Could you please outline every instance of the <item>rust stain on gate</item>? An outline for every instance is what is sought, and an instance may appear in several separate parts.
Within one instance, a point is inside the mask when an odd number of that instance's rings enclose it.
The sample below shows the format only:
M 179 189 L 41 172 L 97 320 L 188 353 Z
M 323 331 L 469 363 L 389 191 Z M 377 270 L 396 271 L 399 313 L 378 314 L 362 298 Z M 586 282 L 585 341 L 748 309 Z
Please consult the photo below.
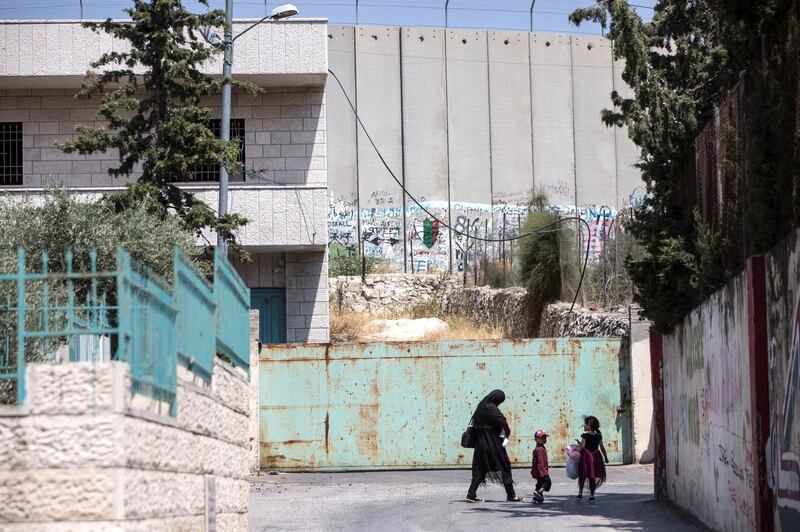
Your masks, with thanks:
M 561 461 L 560 449 L 580 435 L 583 416 L 591 414 L 599 417 L 610 459 L 615 462 L 629 461 L 632 451 L 630 410 L 624 403 L 630 396 L 629 363 L 620 338 L 553 339 L 327 344 L 288 344 L 264 346 L 260 360 L 260 446 L 262 467 L 289 470 L 341 470 L 437 467 L 464 467 L 470 463 L 472 451 L 460 448 L 460 437 L 477 402 L 491 389 L 502 388 L 508 397 L 502 408 L 514 432 L 508 451 L 514 463 L 528 464 L 534 447 L 533 432 L 540 427 L 550 431 L 551 462 Z

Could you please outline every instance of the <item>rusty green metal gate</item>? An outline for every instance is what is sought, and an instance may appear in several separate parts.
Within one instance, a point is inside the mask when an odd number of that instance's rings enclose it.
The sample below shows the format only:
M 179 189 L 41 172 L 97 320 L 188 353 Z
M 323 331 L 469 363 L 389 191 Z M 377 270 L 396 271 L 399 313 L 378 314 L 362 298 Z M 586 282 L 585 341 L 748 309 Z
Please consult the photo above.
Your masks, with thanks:
M 513 430 L 509 453 L 514 463 L 529 464 L 534 446 L 533 433 L 541 427 L 551 434 L 548 446 L 552 463 L 563 462 L 561 449 L 580 435 L 584 415 L 595 415 L 599 419 L 610 461 L 630 463 L 632 454 L 629 356 L 620 338 L 553 339 L 373 343 L 369 344 L 290 344 L 263 346 L 260 362 L 260 458 L 262 468 L 288 470 L 337 470 L 464 467 L 471 463 L 471 451 L 460 447 L 461 435 L 479 399 L 494 388 L 504 389 L 507 399 L 501 407 Z

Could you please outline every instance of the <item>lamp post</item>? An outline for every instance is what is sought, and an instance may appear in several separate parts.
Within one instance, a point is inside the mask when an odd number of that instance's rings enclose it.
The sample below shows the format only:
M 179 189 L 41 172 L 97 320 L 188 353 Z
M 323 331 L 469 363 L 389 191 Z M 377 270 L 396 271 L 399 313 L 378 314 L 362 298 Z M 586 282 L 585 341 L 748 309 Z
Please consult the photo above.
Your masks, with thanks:
M 230 128 L 232 77 L 233 45 L 234 41 L 265 20 L 279 20 L 296 15 L 299 11 L 293 4 L 284 4 L 273 9 L 271 14 L 260 19 L 237 35 L 233 37 L 233 0 L 226 0 L 224 36 L 223 44 L 224 49 L 222 97 L 220 137 L 223 141 L 230 141 Z M 227 214 L 229 174 L 226 165 L 220 165 L 219 187 L 219 196 L 218 213 L 221 218 Z M 227 245 L 222 234 L 218 233 L 217 238 L 217 246 L 223 253 L 227 254 Z M 213 45 L 212 41 L 204 33 L 204 38 Z

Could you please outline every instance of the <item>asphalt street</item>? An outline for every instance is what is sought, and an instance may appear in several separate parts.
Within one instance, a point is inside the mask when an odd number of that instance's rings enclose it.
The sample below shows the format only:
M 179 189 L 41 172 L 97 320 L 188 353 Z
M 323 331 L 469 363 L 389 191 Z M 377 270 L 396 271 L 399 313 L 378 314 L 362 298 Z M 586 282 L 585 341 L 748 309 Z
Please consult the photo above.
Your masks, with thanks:
M 669 506 L 653 501 L 653 467 L 634 465 L 609 467 L 608 480 L 598 492 L 596 502 L 576 501 L 577 482 L 567 478 L 563 468 L 552 468 L 553 487 L 544 504 L 533 504 L 530 499 L 534 484 L 527 469 L 514 470 L 517 494 L 527 499 L 521 503 L 507 503 L 502 486 L 489 485 L 478 492 L 479 497 L 486 499 L 485 503 L 469 503 L 464 500 L 469 482 L 470 471 L 459 470 L 367 472 L 357 473 L 292 473 L 272 475 L 266 474 L 253 478 L 250 501 L 250 530 L 254 532 L 268 530 L 354 530 L 377 531 L 418 530 L 492 530 L 499 532 L 522 530 L 629 530 L 698 531 L 704 529 Z

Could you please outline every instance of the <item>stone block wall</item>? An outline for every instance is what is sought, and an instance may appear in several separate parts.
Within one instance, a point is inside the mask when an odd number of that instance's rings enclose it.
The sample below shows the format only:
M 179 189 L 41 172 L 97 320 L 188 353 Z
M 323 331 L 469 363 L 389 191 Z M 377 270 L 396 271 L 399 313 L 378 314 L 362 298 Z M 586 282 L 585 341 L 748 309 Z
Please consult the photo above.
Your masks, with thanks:
M 232 119 L 245 119 L 245 163 L 248 168 L 260 172 L 259 176 L 248 177 L 245 181 L 265 185 L 276 184 L 327 184 L 326 133 L 324 86 L 267 88 L 259 95 L 233 94 Z M 72 140 L 76 125 L 103 126 L 96 116 L 99 99 L 79 100 L 74 97 L 76 89 L 55 88 L 51 89 L 0 89 L 0 122 L 21 122 L 23 126 L 23 187 L 39 187 L 54 182 L 73 187 L 97 187 L 120 186 L 136 178 L 136 173 L 128 178 L 111 178 L 106 170 L 119 164 L 116 150 L 87 155 L 63 153 L 54 143 Z M 220 103 L 218 98 L 208 98 L 202 103 L 211 109 L 214 117 L 220 117 Z M 243 181 L 242 176 L 233 176 L 232 181 Z
M 520 288 L 493 289 L 488 287 L 479 287 L 475 288 L 464 288 L 448 291 L 442 301 L 442 309 L 445 314 L 465 316 L 481 324 L 502 329 L 507 337 L 514 338 L 524 338 L 533 337 L 533 320 L 527 290 Z
M 287 342 L 329 342 L 329 292 L 327 272 L 327 250 L 314 252 L 286 253 L 286 271 L 285 275 L 286 291 Z
M 144 397 L 130 395 L 130 369 L 125 362 L 50 364 L 30 364 L 27 371 L 27 397 L 24 405 L 0 407 L 0 521 L 0 529 L 9 531 L 102 530 L 206 530 L 208 515 L 219 531 L 242 531 L 247 529 L 250 460 L 248 447 L 250 392 L 245 374 L 219 361 L 214 363 L 212 383 L 206 383 L 179 367 L 176 417 L 166 417 L 155 414 L 161 405 Z
M 333 277 L 329 279 L 329 288 L 331 296 L 331 303 L 339 310 L 349 309 L 355 312 L 382 315 L 389 315 L 406 312 L 417 306 L 422 306 L 441 299 L 447 292 L 459 285 L 457 279 L 435 275 L 382 274 L 366 275 L 366 283 L 362 283 L 361 276 L 351 276 Z
M 571 312 L 569 303 L 555 303 L 546 306 L 543 312 L 539 333 L 539 337 L 628 337 L 630 332 L 628 311 L 627 307 L 618 312 L 591 311 L 581 307 L 577 307 Z

